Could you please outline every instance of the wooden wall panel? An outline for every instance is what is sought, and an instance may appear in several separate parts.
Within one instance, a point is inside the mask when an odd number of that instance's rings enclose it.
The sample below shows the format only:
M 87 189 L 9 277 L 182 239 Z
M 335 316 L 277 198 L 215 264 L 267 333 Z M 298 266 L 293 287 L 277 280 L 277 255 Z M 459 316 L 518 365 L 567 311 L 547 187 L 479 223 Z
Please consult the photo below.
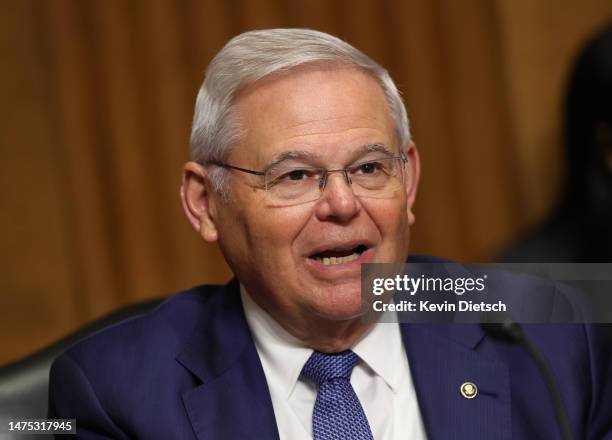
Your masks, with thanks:
M 446 63 L 445 75 L 449 92 L 447 101 L 439 104 L 448 106 L 449 118 L 450 145 L 438 146 L 440 155 L 448 154 L 451 149 L 453 153 L 454 182 L 460 186 L 448 186 L 452 197 L 457 199 L 459 206 L 449 219 L 462 225 L 459 234 L 463 239 L 461 253 L 454 258 L 482 261 L 490 256 L 490 249 L 501 245 L 517 219 L 515 214 L 519 209 L 512 190 L 512 168 L 516 163 L 506 116 L 507 110 L 504 79 L 500 67 L 498 20 L 490 1 L 474 1 L 457 2 L 449 0 L 442 2 L 441 28 L 445 29 Z
M 47 116 L 54 129 L 57 151 L 61 158 L 58 171 L 67 183 L 62 196 L 65 201 L 65 212 L 70 232 L 66 245 L 74 256 L 71 269 L 76 286 L 73 301 L 80 304 L 80 316 L 85 318 L 112 308 L 117 301 L 119 288 L 116 264 L 112 251 L 112 232 L 109 224 L 113 214 L 103 202 L 104 197 L 108 192 L 105 176 L 109 173 L 104 167 L 102 141 L 91 134 L 97 125 L 96 119 L 95 76 L 90 60 L 94 55 L 88 46 L 87 31 L 71 0 L 57 0 L 54 4 L 30 2 L 32 24 L 27 28 L 38 29 L 38 41 L 43 51 L 45 84 L 48 90 Z
M 45 111 L 45 84 L 41 60 L 31 22 L 27 3 L 23 2 L 3 3 L 0 14 L 0 63 L 2 75 L 0 90 L 0 230 L 0 363 L 52 341 L 57 335 L 70 329 L 79 311 L 78 301 L 74 301 L 75 286 L 72 271 L 73 260 L 66 245 L 70 232 L 67 223 L 69 219 L 65 211 L 65 182 L 60 171 L 62 160 L 53 139 L 53 131 Z

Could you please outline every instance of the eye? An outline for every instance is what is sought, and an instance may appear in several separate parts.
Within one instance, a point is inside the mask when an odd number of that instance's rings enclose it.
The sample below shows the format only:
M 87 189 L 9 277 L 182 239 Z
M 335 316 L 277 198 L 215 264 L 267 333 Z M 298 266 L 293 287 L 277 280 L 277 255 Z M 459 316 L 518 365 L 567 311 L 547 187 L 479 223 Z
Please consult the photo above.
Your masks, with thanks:
M 294 168 L 292 169 L 278 170 L 278 173 L 270 172 L 270 182 L 275 183 L 273 184 L 292 182 L 302 182 L 306 180 L 316 179 L 320 179 L 320 171 L 315 169 L 301 168 Z
M 300 169 L 296 169 L 282 175 L 281 179 L 293 180 L 294 181 L 303 180 L 307 175 L 307 174 L 306 170 Z
M 371 174 L 375 173 L 380 170 L 382 166 L 380 162 L 368 162 L 359 165 L 356 171 L 362 174 Z

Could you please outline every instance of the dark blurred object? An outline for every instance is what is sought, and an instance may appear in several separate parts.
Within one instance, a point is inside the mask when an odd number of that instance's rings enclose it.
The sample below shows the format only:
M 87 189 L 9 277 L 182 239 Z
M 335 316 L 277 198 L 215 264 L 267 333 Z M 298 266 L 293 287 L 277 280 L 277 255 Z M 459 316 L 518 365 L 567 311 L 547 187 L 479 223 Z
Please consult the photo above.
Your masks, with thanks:
M 546 385 L 552 401 L 558 426 L 564 440 L 573 440 L 573 436 L 571 426 L 563 400 L 557 383 L 554 375 L 546 359 L 541 352 L 527 337 L 524 332 L 519 323 L 513 321 L 509 315 L 504 314 L 503 322 L 497 323 L 482 323 L 481 327 L 487 335 L 496 340 L 504 342 L 508 344 L 516 344 L 524 349 L 529 355 L 536 365 Z
M 578 57 L 571 75 L 565 100 L 564 131 L 568 174 L 560 203 L 554 214 L 534 231 L 511 245 L 501 253 L 499 260 L 506 262 L 612 262 L 612 24 L 585 45 Z
M 47 418 L 49 370 L 53 361 L 70 347 L 82 339 L 100 330 L 118 322 L 147 313 L 161 303 L 163 299 L 154 299 L 124 307 L 93 322 L 46 348 L 24 359 L 0 368 L 0 426 L 8 426 L 8 421 L 19 419 L 43 419 Z M 25 439 L 30 437 L 21 434 L 1 434 L 0 439 Z M 32 438 L 40 440 L 45 437 L 33 434 Z

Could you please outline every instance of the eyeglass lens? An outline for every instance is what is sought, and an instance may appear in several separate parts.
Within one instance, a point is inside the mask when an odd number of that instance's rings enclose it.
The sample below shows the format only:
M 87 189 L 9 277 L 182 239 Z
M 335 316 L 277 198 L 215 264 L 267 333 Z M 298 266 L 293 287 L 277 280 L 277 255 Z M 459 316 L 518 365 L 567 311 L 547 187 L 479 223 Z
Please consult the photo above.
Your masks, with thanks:
M 403 186 L 404 158 L 395 157 L 375 160 L 359 163 L 342 169 L 328 170 L 321 168 L 302 166 L 293 166 L 289 167 L 277 166 L 267 170 L 264 177 L 266 189 L 273 201 L 283 203 L 292 202 L 296 204 L 316 200 L 320 197 L 326 186 L 331 174 L 338 172 L 344 174 L 347 184 L 351 186 L 355 195 L 360 197 L 379 198 L 385 198 L 392 197 L 396 191 Z

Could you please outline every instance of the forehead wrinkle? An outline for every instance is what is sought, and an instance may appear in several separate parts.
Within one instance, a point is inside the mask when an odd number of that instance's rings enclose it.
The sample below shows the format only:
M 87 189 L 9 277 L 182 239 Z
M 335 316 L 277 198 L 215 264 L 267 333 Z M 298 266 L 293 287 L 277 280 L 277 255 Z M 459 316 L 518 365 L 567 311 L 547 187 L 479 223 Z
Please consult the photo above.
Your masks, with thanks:
M 284 161 L 292 159 L 296 159 L 313 160 L 320 158 L 320 155 L 309 151 L 301 150 L 292 150 L 280 153 L 274 156 L 270 162 L 266 167 L 266 170 Z
M 293 135 L 288 137 L 284 143 L 289 143 L 287 142 L 302 138 L 323 135 L 332 135 L 339 134 L 339 130 L 332 130 L 330 131 L 320 131 L 309 133 L 305 133 Z M 362 127 L 353 127 L 342 130 L 341 129 L 342 133 L 350 132 L 356 130 L 372 130 L 371 127 L 364 126 Z M 379 131 L 383 132 L 377 129 L 373 129 Z
M 345 115 L 341 116 L 319 117 L 314 120 L 310 120 L 301 122 L 297 122 L 293 124 L 288 125 L 287 128 L 294 128 L 303 126 L 311 124 L 315 124 L 347 119 L 351 120 L 358 119 L 363 119 L 379 121 L 382 120 L 378 117 L 373 116 L 355 115 Z M 355 128 L 361 128 L 359 127 L 352 127 Z
M 357 130 L 375 130 L 385 132 L 387 128 L 384 121 L 379 118 L 373 117 L 360 117 L 361 123 L 351 116 L 343 116 L 341 117 L 333 117 L 307 121 L 286 125 L 283 129 L 291 139 L 307 136 L 328 135 L 340 134 Z M 334 122 L 344 120 L 350 121 L 350 127 L 343 124 L 338 125 Z M 301 129 L 304 131 L 296 134 L 290 132 Z M 376 125 L 371 125 L 370 121 L 375 121 Z M 331 123 L 332 127 L 328 127 Z

